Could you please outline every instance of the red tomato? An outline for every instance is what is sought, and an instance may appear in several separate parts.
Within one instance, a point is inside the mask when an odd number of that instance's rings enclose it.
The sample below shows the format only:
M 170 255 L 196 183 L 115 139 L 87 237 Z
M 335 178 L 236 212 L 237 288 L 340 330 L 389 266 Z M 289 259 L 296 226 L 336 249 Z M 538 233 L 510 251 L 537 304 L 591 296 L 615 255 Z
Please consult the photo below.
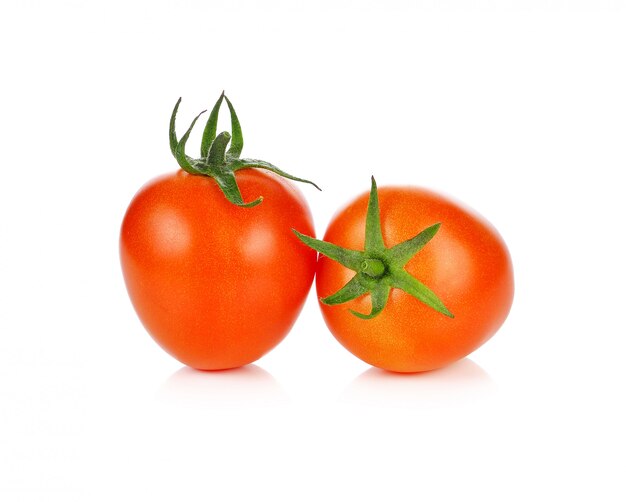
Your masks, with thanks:
M 246 169 L 237 172 L 236 178 L 244 200 L 253 200 L 262 194 L 263 202 L 253 207 L 240 207 L 230 202 L 212 178 L 180 171 L 157 178 L 143 187 L 132 200 L 122 224 L 120 246 L 122 270 L 131 300 L 144 326 L 160 346 L 183 363 L 198 369 L 214 370 L 238 367 L 255 361 L 277 345 L 286 335 L 297 318 L 313 280 L 317 253 L 299 243 L 290 229 L 295 228 L 307 233 L 314 231 L 310 212 L 304 198 L 293 185 L 273 173 Z
M 418 372 L 439 368 L 466 356 L 487 341 L 503 323 L 511 307 L 514 290 L 512 262 L 505 243 L 494 227 L 478 214 L 435 192 L 419 188 L 401 187 L 388 187 L 379 189 L 380 217 L 384 246 L 388 248 L 414 237 L 428 227 L 442 223 L 435 236 L 405 264 L 404 270 L 433 291 L 449 311 L 450 316 L 441 313 L 400 289 L 391 287 L 386 305 L 379 314 L 370 319 L 358 318 L 350 310 L 365 314 L 372 310 L 371 294 L 364 294 L 339 305 L 320 304 L 326 324 L 340 343 L 354 354 L 371 365 L 397 372 Z M 323 240 L 353 250 L 364 250 L 368 194 L 364 194 L 338 213 L 331 222 Z M 317 270 L 316 284 L 318 296 L 324 298 L 331 296 L 346 285 L 355 275 L 354 271 L 320 254 Z

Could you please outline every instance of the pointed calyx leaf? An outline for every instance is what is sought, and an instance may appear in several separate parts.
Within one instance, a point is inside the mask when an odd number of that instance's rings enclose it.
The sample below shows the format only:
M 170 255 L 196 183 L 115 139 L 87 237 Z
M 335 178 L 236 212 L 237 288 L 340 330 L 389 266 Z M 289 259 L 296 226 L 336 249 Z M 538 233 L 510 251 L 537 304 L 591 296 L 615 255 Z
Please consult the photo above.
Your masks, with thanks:
M 371 182 L 371 187 L 366 219 L 365 244 L 365 249 L 375 252 L 380 252 L 384 251 L 385 247 L 382 234 L 377 188 L 374 177 L 372 175 Z
M 350 309 L 351 313 L 360 318 L 365 320 L 374 318 L 381 313 L 386 306 L 390 291 L 390 286 L 379 282 L 371 291 L 372 311 L 368 314 L 363 314 Z
M 322 254 L 353 270 L 358 270 L 363 259 L 363 253 L 361 252 L 348 249 L 323 241 L 302 234 L 294 229 L 293 231 L 300 240 L 307 245 Z
M 453 315 L 434 292 L 404 269 L 407 262 L 417 253 L 435 236 L 441 225 L 440 223 L 433 224 L 413 237 L 390 248 L 385 246 L 381 225 L 377 186 L 373 176 L 366 218 L 364 251 L 348 249 L 304 235 L 294 230 L 297 237 L 305 244 L 327 257 L 356 272 L 355 276 L 337 292 L 319 301 L 328 305 L 338 305 L 355 299 L 364 294 L 370 293 L 371 303 L 371 313 L 365 314 L 350 310 L 353 315 L 365 320 L 375 318 L 383 311 L 387 304 L 392 287 L 399 289 L 414 297 L 441 314 L 453 318 Z
M 186 154 L 185 149 L 187 141 L 196 122 L 202 113 L 194 118 L 189 128 L 179 140 L 175 130 L 176 118 L 181 99 L 179 98 L 174 108 L 170 119 L 169 130 L 169 141 L 171 151 L 181 168 L 190 174 L 212 177 L 230 202 L 242 207 L 251 207 L 260 203 L 263 199 L 262 194 L 252 202 L 244 203 L 236 179 L 235 172 L 242 169 L 250 169 L 257 168 L 271 171 L 280 176 L 292 180 L 311 184 L 319 189 L 317 185 L 311 181 L 293 176 L 265 161 L 239 158 L 244 144 L 241 126 L 233 105 L 223 92 L 210 112 L 203 134 L 200 151 L 200 158 L 194 159 Z M 231 133 L 225 132 L 217 133 L 217 128 L 220 108 L 225 99 L 229 109 L 231 120 Z M 230 142 L 230 149 L 226 149 Z
M 216 137 L 219 112 L 224 96 L 224 91 L 222 93 L 211 111 L 204 130 L 201 145 L 201 158 L 207 158 L 211 144 Z
M 428 305 L 437 311 L 451 318 L 455 317 L 451 313 L 433 291 L 407 272 L 403 270 L 394 277 L 394 286 L 402 290 Z
M 176 157 L 176 150 L 178 146 L 178 142 L 177 137 L 175 130 L 175 120 L 179 106 L 181 102 L 182 98 L 179 98 L 173 110 L 172 114 L 170 118 L 169 133 L 169 140 L 171 152 Z
M 435 236 L 441 225 L 440 223 L 437 223 L 427 228 L 414 237 L 395 246 L 389 250 L 390 257 L 400 265 L 403 266 L 419 251 Z
M 355 299 L 369 291 L 366 285 L 361 281 L 359 276 L 355 275 L 348 283 L 335 293 L 327 297 L 320 300 L 323 303 L 329 305 L 335 305 L 347 302 L 351 300 Z
M 206 111 L 203 111 L 194 118 L 188 129 L 182 137 L 177 143 L 174 152 L 174 156 L 177 160 L 181 168 L 190 173 L 191 174 L 198 174 L 198 171 L 194 165 L 196 163 L 186 155 L 185 150 L 186 143 L 195 124 L 199 118 Z M 176 106 L 173 116 L 175 116 L 177 110 Z M 176 142 L 175 133 L 174 135 L 174 139 Z M 171 128 L 173 130 L 173 123 Z
M 311 184 L 316 188 L 321 191 L 321 188 L 313 182 L 302 178 L 299 178 L 289 174 L 268 162 L 254 159 L 236 159 L 231 162 L 232 169 L 236 171 L 241 169 L 252 168 L 266 169 L 275 173 L 282 177 L 295 181 Z
M 232 143 L 228 153 L 231 157 L 238 159 L 243 149 L 243 137 L 241 127 L 237 116 L 233 106 L 229 99 L 225 96 L 224 96 L 228 106 L 230 112 L 231 118 Z
M 224 172 L 214 176 L 214 178 L 227 199 L 234 204 L 241 207 L 252 207 L 262 202 L 263 198 L 262 196 L 253 201 L 245 204 L 235 179 L 234 173 L 230 172 Z

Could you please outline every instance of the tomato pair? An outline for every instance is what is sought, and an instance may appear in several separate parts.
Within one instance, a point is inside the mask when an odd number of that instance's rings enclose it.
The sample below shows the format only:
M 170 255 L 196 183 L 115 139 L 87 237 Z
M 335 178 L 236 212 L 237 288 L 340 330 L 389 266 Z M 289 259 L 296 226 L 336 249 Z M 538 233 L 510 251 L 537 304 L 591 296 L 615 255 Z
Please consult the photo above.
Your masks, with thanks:
M 133 198 L 122 224 L 120 243 L 121 264 L 129 295 L 145 328 L 162 347 L 181 362 L 200 370 L 230 369 L 253 362 L 277 345 L 287 335 L 301 310 L 315 274 L 324 319 L 334 336 L 351 352 L 372 365 L 398 372 L 423 371 L 441 367 L 469 354 L 494 334 L 508 314 L 513 298 L 513 277 L 510 257 L 501 236 L 484 219 L 436 193 L 416 188 L 377 188 L 373 178 L 370 194 L 361 196 L 333 218 L 323 241 L 315 239 L 311 214 L 303 195 L 286 179 L 314 183 L 292 176 L 264 161 L 240 158 L 243 142 L 240 124 L 230 101 L 222 94 L 211 112 L 203 134 L 200 159 L 186 156 L 185 145 L 198 116 L 179 141 L 174 126 L 180 99 L 175 106 L 170 123 L 170 147 L 182 170 L 150 181 Z M 216 134 L 217 119 L 223 100 L 230 110 L 232 134 Z

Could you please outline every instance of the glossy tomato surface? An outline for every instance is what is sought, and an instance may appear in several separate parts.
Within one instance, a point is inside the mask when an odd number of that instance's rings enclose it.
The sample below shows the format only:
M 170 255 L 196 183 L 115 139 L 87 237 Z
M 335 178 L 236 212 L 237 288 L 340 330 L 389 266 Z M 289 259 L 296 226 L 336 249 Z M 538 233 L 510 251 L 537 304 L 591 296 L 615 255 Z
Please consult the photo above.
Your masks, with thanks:
M 315 271 L 316 253 L 299 242 L 290 229 L 314 232 L 310 211 L 300 192 L 287 181 L 271 173 L 248 169 L 237 172 L 237 181 L 245 201 L 251 201 L 261 195 L 265 198 L 259 205 L 248 208 L 238 207 L 227 200 L 213 179 L 180 171 L 157 178 L 143 187 L 132 200 L 122 224 L 120 243 L 121 264 L 128 292 L 136 312 L 147 330 L 161 347 L 185 364 L 198 369 L 214 370 L 238 367 L 255 361 L 274 347 L 286 336 L 299 314 L 311 285 Z
M 503 323 L 511 308 L 514 290 L 512 262 L 505 243 L 494 227 L 479 215 L 456 202 L 432 191 L 410 187 L 384 187 L 378 189 L 383 237 L 388 248 L 412 237 L 433 224 L 442 223 L 438 233 L 407 264 L 404 269 L 434 291 L 455 317 L 446 317 L 400 289 L 392 289 L 386 308 L 376 318 L 365 320 L 354 316 L 349 309 L 367 314 L 372 309 L 369 293 L 341 305 L 320 305 L 326 324 L 339 342 L 355 355 L 371 365 L 397 372 L 417 372 L 440 368 L 466 356 L 488 340 Z M 325 241 L 347 248 L 363 250 L 368 194 L 364 194 L 342 210 L 333 218 L 324 237 Z M 335 293 L 353 277 L 355 272 L 320 254 L 316 279 L 317 294 L 322 298 Z

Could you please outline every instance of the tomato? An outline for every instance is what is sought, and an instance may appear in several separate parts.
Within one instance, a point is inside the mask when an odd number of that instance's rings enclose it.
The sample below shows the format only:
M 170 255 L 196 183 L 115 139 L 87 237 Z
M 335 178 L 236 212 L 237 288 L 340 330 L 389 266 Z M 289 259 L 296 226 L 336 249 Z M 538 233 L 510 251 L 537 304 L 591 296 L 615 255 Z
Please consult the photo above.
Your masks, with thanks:
M 277 345 L 291 329 L 302 307 L 313 280 L 317 253 L 302 245 L 292 233 L 291 228 L 313 233 L 313 222 L 307 203 L 300 192 L 288 181 L 271 172 L 248 168 L 248 164 L 279 172 L 270 164 L 240 159 L 237 151 L 225 154 L 223 145 L 216 146 L 222 150 L 215 155 L 214 144 L 222 138 L 227 143 L 231 136 L 224 132 L 216 138 L 211 130 L 218 117 L 214 114 L 207 125 L 212 149 L 196 161 L 187 157 L 182 150 L 174 132 L 172 151 L 185 169 L 156 178 L 139 190 L 128 207 L 121 227 L 120 246 L 121 265 L 130 299 L 145 328 L 162 348 L 183 363 L 197 369 L 216 370 L 238 367 L 255 361 Z M 217 162 L 208 162 L 212 151 Z M 233 123 L 234 141 L 238 124 Z M 233 142 L 240 149 L 242 139 Z
M 183 363 L 198 369 L 223 369 L 241 366 L 255 361 L 279 343 L 288 332 L 298 316 L 312 282 L 315 268 L 315 251 L 303 247 L 291 233 L 292 226 L 313 233 L 311 214 L 303 198 L 290 184 L 272 173 L 247 170 L 239 172 L 237 180 L 244 198 L 264 194 L 264 202 L 252 208 L 239 207 L 227 201 L 214 180 L 180 171 L 155 179 L 142 188 L 130 204 L 122 225 L 120 250 L 123 273 L 131 300 L 146 329 L 163 348 Z
M 506 244 L 494 227 L 478 214 L 447 197 L 426 189 L 410 187 L 386 187 L 376 190 L 374 180 L 368 208 L 368 194 L 360 196 L 337 214 L 329 224 L 324 240 L 337 246 L 327 247 L 320 241 L 300 236 L 306 243 L 317 248 L 320 253 L 316 274 L 316 286 L 322 313 L 328 327 L 338 341 L 352 353 L 371 365 L 395 372 L 418 372 L 440 368 L 466 356 L 487 341 L 504 322 L 512 305 L 514 286 L 512 263 Z M 376 234 L 373 218 L 379 218 L 378 228 L 383 238 L 371 261 L 383 263 L 376 271 L 359 254 L 353 270 L 328 257 L 324 253 L 346 262 L 345 250 L 341 256 L 336 249 L 359 250 L 367 249 L 367 227 Z M 391 249 L 398 244 L 409 241 L 421 233 L 423 237 L 421 244 L 414 241 L 414 250 L 394 268 Z M 402 279 L 407 273 L 424 287 L 418 291 Z M 420 300 L 399 287 L 416 293 Z M 376 196 L 376 207 L 372 207 L 372 198 Z M 394 273 L 401 278 L 394 284 Z M 359 294 L 372 287 L 368 294 Z

